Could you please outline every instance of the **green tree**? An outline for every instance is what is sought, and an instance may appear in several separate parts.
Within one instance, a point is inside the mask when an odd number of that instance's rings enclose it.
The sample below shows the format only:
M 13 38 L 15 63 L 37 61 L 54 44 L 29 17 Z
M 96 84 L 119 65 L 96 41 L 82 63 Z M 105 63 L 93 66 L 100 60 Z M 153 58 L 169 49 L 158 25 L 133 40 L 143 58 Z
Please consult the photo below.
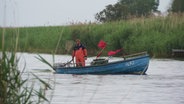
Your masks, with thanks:
M 98 21 L 103 22 L 115 21 L 125 19 L 123 20 L 135 17 L 139 17 L 144 16 L 146 17 L 153 14 L 154 12 L 158 11 L 157 9 L 159 4 L 159 0 L 119 0 L 116 4 L 112 5 L 111 4 L 106 6 L 106 8 L 95 15 L 95 19 Z
M 173 0 L 173 2 L 171 6 L 170 11 L 175 12 L 184 12 L 184 0 Z

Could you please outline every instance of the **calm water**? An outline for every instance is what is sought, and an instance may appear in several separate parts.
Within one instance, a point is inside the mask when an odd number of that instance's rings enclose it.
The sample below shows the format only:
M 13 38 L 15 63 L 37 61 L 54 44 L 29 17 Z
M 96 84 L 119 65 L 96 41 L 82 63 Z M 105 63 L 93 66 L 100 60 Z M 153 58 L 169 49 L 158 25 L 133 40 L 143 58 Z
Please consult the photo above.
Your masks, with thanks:
M 48 83 L 52 84 L 53 90 L 47 90 L 47 97 L 51 99 L 51 104 L 184 104 L 184 61 L 181 61 L 169 59 L 151 59 L 149 67 L 146 75 L 71 75 L 53 74 L 53 71 L 46 65 L 36 59 L 37 55 L 36 54 L 20 53 L 18 55 L 22 57 L 19 64 L 19 68 L 22 69 L 26 62 L 26 71 L 30 71 L 34 73 L 43 79 L 48 80 Z M 51 63 L 56 62 L 66 62 L 70 60 L 72 56 L 55 56 L 55 61 L 53 61 L 53 57 L 51 55 L 41 54 L 45 59 Z M 94 58 L 90 58 L 86 61 L 90 62 Z M 118 60 L 118 58 L 114 58 L 110 60 Z

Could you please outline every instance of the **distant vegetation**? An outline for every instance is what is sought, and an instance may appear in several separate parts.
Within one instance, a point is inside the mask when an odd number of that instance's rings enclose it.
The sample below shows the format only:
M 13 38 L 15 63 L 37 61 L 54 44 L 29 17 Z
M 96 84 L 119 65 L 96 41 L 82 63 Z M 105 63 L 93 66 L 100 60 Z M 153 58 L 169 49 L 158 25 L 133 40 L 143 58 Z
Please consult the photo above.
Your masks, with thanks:
M 144 17 L 148 17 L 154 15 L 154 13 L 159 12 L 157 9 L 158 9 L 159 1 L 160 0 L 118 0 L 118 2 L 113 5 L 112 4 L 105 6 L 107 7 L 95 15 L 96 20 L 100 22 L 107 22 L 114 21 L 125 20 L 135 18 Z
M 177 13 L 183 13 L 184 11 L 184 5 L 183 7 L 184 3 L 184 0 L 173 0 L 171 7 L 169 10 L 170 12 Z
M 171 50 L 174 48 L 180 49 L 184 49 L 184 14 L 177 15 L 173 14 L 166 17 L 140 18 L 126 21 L 112 22 L 101 24 L 77 24 L 69 26 L 58 26 L 36 27 L 10 28 L 6 28 L 4 32 L 5 34 L 5 42 L 4 46 L 9 49 L 13 48 L 13 44 L 16 39 L 16 33 L 20 34 L 19 35 L 18 44 L 18 50 L 24 52 L 37 52 L 46 53 L 67 54 L 71 54 L 71 50 L 73 43 L 76 38 L 79 38 L 87 47 L 89 55 L 96 55 L 100 49 L 96 46 L 101 39 L 107 42 L 107 47 L 102 54 L 107 55 L 107 51 L 114 50 L 121 48 L 123 48 L 127 54 L 137 52 L 143 51 L 147 51 L 151 56 L 158 57 L 171 57 Z M 2 33 L 3 29 L 1 27 L 0 32 Z M 2 40 L 2 36 L 0 36 L 0 40 Z M 2 43 L 0 43 L 0 47 L 2 47 Z
M 111 4 L 107 5 L 103 10 L 98 13 L 96 13 L 95 18 L 98 21 L 104 23 L 104 22 L 117 21 L 122 20 L 126 20 L 134 18 L 146 17 L 147 18 L 156 14 L 160 14 L 160 11 L 158 10 L 159 2 L 161 0 L 118 0 L 117 3 L 113 4 L 113 5 Z M 184 11 L 184 0 L 172 0 L 171 4 L 169 5 L 168 12 L 171 13 L 183 13 Z

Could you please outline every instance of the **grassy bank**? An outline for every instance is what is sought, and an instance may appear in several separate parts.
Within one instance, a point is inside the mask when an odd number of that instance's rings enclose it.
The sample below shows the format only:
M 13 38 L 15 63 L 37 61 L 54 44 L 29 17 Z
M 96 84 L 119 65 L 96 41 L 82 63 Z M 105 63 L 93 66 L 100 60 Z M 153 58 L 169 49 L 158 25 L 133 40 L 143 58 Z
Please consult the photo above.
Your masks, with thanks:
M 184 43 L 183 45 L 184 37 L 184 14 L 176 15 L 172 15 L 165 17 L 160 17 L 142 18 L 125 21 L 114 22 L 102 24 L 79 24 L 68 26 L 58 26 L 36 27 L 12 28 L 7 28 L 5 32 L 5 47 L 14 47 L 10 45 L 15 41 L 15 33 L 18 32 L 19 34 L 19 48 L 18 46 L 19 51 L 28 52 L 56 53 L 59 54 L 71 54 L 71 48 L 73 41 L 77 38 L 81 39 L 81 40 L 87 47 L 89 55 L 96 55 L 100 49 L 98 49 L 97 44 L 101 39 L 107 42 L 107 47 L 104 51 L 104 55 L 107 55 L 107 51 L 114 50 L 121 48 L 123 48 L 126 53 L 131 53 L 143 51 L 148 51 L 151 56 L 158 57 L 171 57 L 171 50 L 174 48 L 180 49 L 184 49 Z M 1 27 L 0 31 L 3 31 Z

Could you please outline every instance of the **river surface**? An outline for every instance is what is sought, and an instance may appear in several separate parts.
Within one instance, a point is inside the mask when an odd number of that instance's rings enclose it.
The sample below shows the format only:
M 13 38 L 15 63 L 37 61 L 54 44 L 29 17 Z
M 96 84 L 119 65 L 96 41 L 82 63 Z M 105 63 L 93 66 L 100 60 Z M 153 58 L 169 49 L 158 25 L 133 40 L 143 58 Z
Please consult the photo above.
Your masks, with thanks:
M 184 61 L 175 60 L 171 59 L 151 59 L 150 62 L 149 67 L 147 71 L 147 75 L 72 75 L 54 74 L 52 69 L 47 65 L 43 63 L 37 59 L 38 55 L 36 54 L 22 53 L 18 53 L 18 57 L 20 57 L 19 66 L 21 71 L 25 66 L 25 72 L 32 72 L 37 75 L 42 79 L 48 80 L 48 83 L 51 84 L 53 89 L 46 91 L 47 97 L 51 102 L 51 104 L 184 104 Z M 66 62 L 71 60 L 71 56 L 65 55 L 57 55 L 53 56 L 48 54 L 39 54 L 45 59 L 52 64 L 56 62 Z M 89 62 L 96 57 L 91 57 L 86 61 Z M 113 60 L 118 60 L 121 58 L 111 58 L 110 60 L 115 61 Z

